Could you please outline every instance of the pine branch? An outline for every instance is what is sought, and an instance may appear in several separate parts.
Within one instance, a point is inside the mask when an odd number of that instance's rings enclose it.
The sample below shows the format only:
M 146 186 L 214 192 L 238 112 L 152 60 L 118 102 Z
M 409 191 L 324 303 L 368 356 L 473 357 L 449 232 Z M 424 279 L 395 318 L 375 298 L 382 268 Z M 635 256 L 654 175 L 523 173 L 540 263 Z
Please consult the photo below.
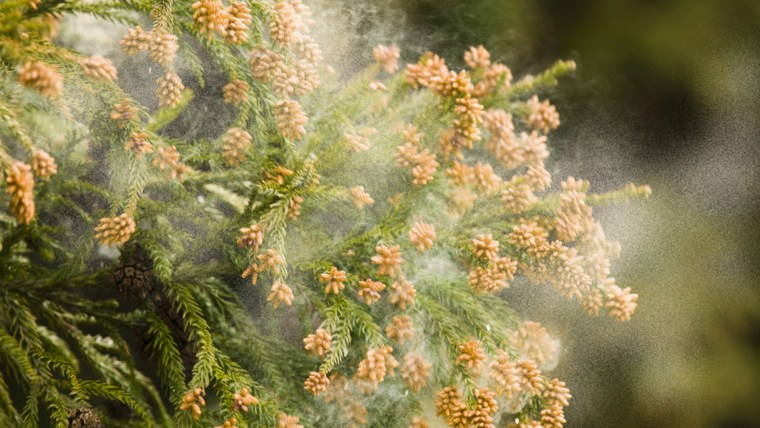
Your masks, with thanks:
M 190 332 L 191 337 L 196 341 L 198 349 L 196 355 L 197 361 L 192 371 L 192 377 L 189 383 L 191 387 L 205 388 L 210 382 L 218 365 L 215 355 L 216 351 L 208 324 L 200 307 L 193 296 L 189 287 L 174 283 L 168 283 L 167 294 L 172 300 L 177 309 L 182 314 L 186 330 Z
M 87 14 L 114 23 L 132 26 L 139 24 L 130 12 L 131 7 L 130 2 L 126 2 L 118 0 L 93 2 L 81 0 L 72 0 L 60 1 L 60 3 L 48 11 L 41 9 L 40 14 L 48 13 L 52 15 L 77 14 Z
M 157 133 L 177 119 L 187 108 L 193 100 L 194 96 L 193 92 L 189 89 L 185 89 L 178 104 L 174 107 L 161 109 L 154 114 L 149 121 L 146 130 L 151 133 Z
M 29 392 L 26 399 L 26 402 L 22 411 L 22 426 L 25 428 L 35 428 L 39 427 L 39 401 L 43 393 L 42 386 L 34 386 Z
M 323 324 L 324 328 L 330 332 L 333 338 L 331 347 L 324 361 L 320 367 L 320 371 L 327 373 L 332 371 L 348 356 L 354 333 L 364 338 L 369 347 L 378 347 L 386 344 L 386 340 L 383 336 L 380 328 L 375 322 L 371 315 L 355 303 L 341 295 L 331 298 L 332 304 L 321 310 L 324 319 Z
M 90 395 L 102 397 L 114 401 L 120 402 L 136 412 L 146 426 L 151 427 L 156 426 L 156 422 L 153 418 L 149 409 L 143 404 L 134 399 L 132 394 L 115 385 L 112 385 L 97 381 L 83 380 L 81 383 L 82 390 Z
M 152 357 L 158 364 L 158 374 L 164 387 L 168 389 L 168 394 L 172 403 L 179 403 L 181 397 L 187 388 L 185 381 L 185 369 L 178 349 L 171 332 L 163 321 L 153 312 L 149 312 L 146 319 L 149 325 L 148 334 L 150 341 L 148 349 L 151 353 Z
M 45 392 L 45 396 L 48 410 L 50 414 L 50 420 L 53 426 L 57 428 L 69 428 L 68 407 L 63 399 L 66 398 L 55 389 L 47 388 Z
M 33 389 L 42 382 L 42 380 L 25 350 L 14 337 L 9 334 L 4 328 L 0 327 L 0 360 L 5 361 L 5 366 L 13 368 L 13 373 L 18 379 L 23 381 L 28 386 Z
M 20 415 L 14 406 L 10 394 L 8 385 L 2 373 L 0 373 L 0 406 L 2 407 L 2 411 L 0 411 L 0 417 L 4 416 L 8 418 L 7 420 L 0 419 L 0 421 L 9 425 L 12 423 L 19 424 L 21 417 Z

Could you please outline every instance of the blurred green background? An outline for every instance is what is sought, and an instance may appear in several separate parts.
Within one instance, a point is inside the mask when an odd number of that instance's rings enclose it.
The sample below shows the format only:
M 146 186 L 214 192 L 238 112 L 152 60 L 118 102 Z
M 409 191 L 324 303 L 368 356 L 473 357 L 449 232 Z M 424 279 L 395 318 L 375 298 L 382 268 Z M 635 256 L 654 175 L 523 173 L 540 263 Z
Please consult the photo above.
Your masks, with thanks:
M 470 45 L 485 44 L 494 58 L 508 64 L 516 76 L 541 70 L 559 58 L 576 60 L 579 71 L 551 92 L 540 94 L 557 104 L 563 124 L 550 140 L 552 150 L 551 169 L 556 181 L 570 175 L 591 179 L 592 190 L 605 191 L 631 181 L 650 184 L 655 192 L 651 201 L 597 210 L 609 236 L 622 242 L 623 256 L 612 268 L 619 285 L 632 287 L 639 295 L 639 310 L 630 323 L 619 324 L 605 318 L 591 319 L 549 290 L 515 285 L 506 296 L 524 316 L 543 323 L 563 341 L 562 361 L 554 374 L 565 380 L 575 395 L 567 412 L 570 427 L 760 427 L 760 266 L 757 248 L 760 236 L 760 178 L 760 0 L 575 0 L 516 1 L 512 0 L 359 0 L 337 7 L 323 0 L 323 17 L 349 26 L 348 34 L 330 38 L 328 59 L 348 70 L 364 65 L 370 57 L 354 58 L 354 52 L 368 52 L 374 44 L 396 42 L 409 62 L 429 48 L 447 58 L 450 64 L 462 66 L 462 52 Z

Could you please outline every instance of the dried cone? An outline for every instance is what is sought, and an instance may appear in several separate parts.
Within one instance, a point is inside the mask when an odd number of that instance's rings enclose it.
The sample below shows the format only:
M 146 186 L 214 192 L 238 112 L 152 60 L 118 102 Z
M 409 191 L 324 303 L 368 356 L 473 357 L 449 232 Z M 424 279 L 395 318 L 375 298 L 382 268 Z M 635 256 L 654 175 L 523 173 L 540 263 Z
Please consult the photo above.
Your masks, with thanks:
M 207 34 L 210 39 L 215 32 L 224 36 L 229 19 L 229 14 L 220 0 L 199 0 L 192 4 L 193 17 L 194 25 L 201 34 Z
M 241 275 L 242 278 L 247 278 L 250 274 L 251 278 L 251 284 L 256 286 L 259 274 L 265 269 L 256 262 L 251 262 L 248 268 L 247 267 Z M 238 239 L 238 243 L 240 246 L 240 239 Z M 254 252 L 258 251 L 258 249 L 254 249 Z
M 425 185 L 431 181 L 432 181 L 437 170 L 440 165 L 436 160 L 436 156 L 427 149 L 424 149 L 417 158 L 417 164 L 412 168 L 413 184 L 416 186 L 420 186 Z
M 520 421 L 519 424 L 515 425 L 510 425 L 507 427 L 512 428 L 544 428 L 541 422 L 529 418 Z
M 244 44 L 248 39 L 248 32 L 253 21 L 249 8 L 245 2 L 239 1 L 233 1 L 227 11 L 228 18 L 229 18 L 224 35 L 226 41 L 230 44 Z
M 478 373 L 481 367 L 482 362 L 485 360 L 485 354 L 481 343 L 476 340 L 470 340 L 458 346 L 458 349 L 460 353 L 455 362 L 464 366 L 472 373 Z
M 234 105 L 236 108 L 247 102 L 248 98 L 249 85 L 244 80 L 234 80 L 223 87 L 223 95 L 225 103 Z
M 400 371 L 401 376 L 408 388 L 415 392 L 419 392 L 422 388 L 426 386 L 430 373 L 431 364 L 425 360 L 422 356 L 412 353 L 407 353 L 404 358 L 404 363 L 401 368 Z
M 387 325 L 385 331 L 388 338 L 392 340 L 395 340 L 402 344 L 404 343 L 406 339 L 411 339 L 414 335 L 414 330 L 411 317 L 407 315 L 401 315 L 399 316 L 394 316 L 391 320 L 391 324 Z
M 411 244 L 416 247 L 418 251 L 422 253 L 432 248 L 436 235 L 434 226 L 421 222 L 417 222 L 412 228 L 409 233 L 409 239 Z
M 292 4 L 285 1 L 274 4 L 274 15 L 270 25 L 270 37 L 275 44 L 286 49 L 295 40 L 297 28 L 297 16 Z
M 549 406 L 541 411 L 541 426 L 544 428 L 563 428 L 566 421 L 563 408 L 560 406 Z
M 548 406 L 552 406 L 565 407 L 569 405 L 569 401 L 572 397 L 568 388 L 567 388 L 565 383 L 555 378 L 548 382 L 544 391 L 543 392 L 543 396 Z
M 483 105 L 479 104 L 477 99 L 468 95 L 456 99 L 456 106 L 454 111 L 457 116 L 453 124 L 458 135 L 465 139 L 462 145 L 468 148 L 472 148 L 472 142 L 479 141 L 481 138 L 479 126 L 483 121 L 482 117 L 484 109 Z
M 489 51 L 485 49 L 481 44 L 476 48 L 471 46 L 468 51 L 465 52 L 464 57 L 465 62 L 469 68 L 473 69 L 484 68 L 488 67 L 490 64 L 490 55 Z
M 272 285 L 270 292 L 267 297 L 267 301 L 271 301 L 274 308 L 279 308 L 280 305 L 283 304 L 287 306 L 291 306 L 294 295 L 292 291 L 289 286 L 285 283 L 279 280 L 275 280 Z
M 485 147 L 506 169 L 515 169 L 522 165 L 524 161 L 522 154 L 522 149 L 515 135 L 514 129 L 514 125 L 511 114 L 499 109 L 490 109 L 483 114 L 484 127 L 489 131 L 490 135 Z
M 411 421 L 407 428 L 429 428 L 429 424 L 425 418 L 421 416 L 414 416 Z
M 326 283 L 325 290 L 325 294 L 333 293 L 334 294 L 339 294 L 345 287 L 345 283 L 347 279 L 346 272 L 338 269 L 333 266 L 329 272 L 325 272 L 321 274 L 319 279 L 321 283 Z
M 448 72 L 432 77 L 430 81 L 430 89 L 438 95 L 442 97 L 460 97 L 470 92 L 472 85 L 467 72 L 463 71 L 457 73 L 453 71 Z
M 473 409 L 468 416 L 468 423 L 475 427 L 494 428 L 492 415 L 498 411 L 498 406 L 494 397 L 494 393 L 484 388 L 474 390 L 474 396 L 476 401 Z
M 387 375 L 393 375 L 398 363 L 392 355 L 393 349 L 389 346 L 377 348 L 369 348 L 365 357 L 359 364 L 356 374 L 356 378 L 368 382 L 372 390 L 376 389 L 379 382 L 383 381 Z
M 512 74 L 511 70 L 507 67 L 505 65 L 496 63 L 488 66 L 484 71 L 481 80 L 476 83 L 472 91 L 472 95 L 478 98 L 484 98 L 486 97 L 496 90 L 500 89 L 498 85 L 501 84 L 501 88 L 507 89 L 511 86 Z
M 162 170 L 169 168 L 169 178 L 180 178 L 185 172 L 189 171 L 190 168 L 183 164 L 179 161 L 180 155 L 175 146 L 171 146 L 169 147 L 159 147 L 156 154 L 152 164 Z
M 396 160 L 399 165 L 406 167 L 413 166 L 417 164 L 420 156 L 418 150 L 418 145 L 408 142 L 398 147 L 397 148 Z
M 530 360 L 516 362 L 516 367 L 518 370 L 520 378 L 520 388 L 522 392 L 531 395 L 542 392 L 544 388 L 541 373 L 536 364 L 536 363 Z
M 6 187 L 5 192 L 10 195 L 10 199 L 9 210 L 18 221 L 23 224 L 29 224 L 34 217 L 36 209 L 33 197 L 34 179 L 32 173 L 32 167 L 21 162 L 15 162 L 6 174 Z
M 317 397 L 321 392 L 326 390 L 329 384 L 329 380 L 324 372 L 316 372 L 312 371 L 309 376 L 304 383 L 304 389 L 308 392 Z
M 233 417 L 224 422 L 222 425 L 219 425 L 212 428 L 238 428 L 237 422 L 237 418 Z
M 237 411 L 248 412 L 248 406 L 255 405 L 259 405 L 259 400 L 255 396 L 251 395 L 249 390 L 247 387 L 243 387 L 239 392 L 235 393 L 233 400 L 233 410 Z
M 447 168 L 445 172 L 451 183 L 458 186 L 464 186 L 471 183 L 474 179 L 473 170 L 468 164 L 462 163 L 458 161 L 454 161 L 451 165 L 451 167 Z
M 502 198 L 505 208 L 514 214 L 519 214 L 529 208 L 537 200 L 531 188 L 528 184 L 517 184 L 505 189 L 502 193 Z
M 297 40 L 294 49 L 300 58 L 313 65 L 319 64 L 323 58 L 321 50 L 318 44 L 312 37 L 304 35 L 300 35 Z
M 53 157 L 43 150 L 35 150 L 32 159 L 32 167 L 34 174 L 46 181 L 50 179 L 52 175 L 57 174 L 57 166 Z
M 168 33 L 158 33 L 150 32 L 149 46 L 150 56 L 154 62 L 163 67 L 167 67 L 173 63 L 176 56 L 176 53 L 179 47 L 177 38 L 174 34 Z
M 385 289 L 385 284 L 379 282 L 368 279 L 363 281 L 359 281 L 359 286 L 360 288 L 358 294 L 364 300 L 367 305 L 371 305 L 377 301 L 381 298 L 380 292 Z
M 121 46 L 123 51 L 129 55 L 138 55 L 140 52 L 149 48 L 150 38 L 151 40 L 150 34 L 145 32 L 140 26 L 128 30 L 127 34 L 121 39 L 119 43 Z
M 401 276 L 391 285 L 390 302 L 396 305 L 400 310 L 406 310 L 407 306 L 411 306 L 415 304 L 416 290 L 412 283 L 403 276 Z
M 476 257 L 483 260 L 492 260 L 497 258 L 500 244 L 498 241 L 494 240 L 491 234 L 480 234 L 477 238 L 472 240 L 474 250 L 473 252 Z
M 377 265 L 378 274 L 383 275 L 387 275 L 391 277 L 396 277 L 401 271 L 401 265 L 404 261 L 399 245 L 390 246 L 382 245 L 378 245 L 375 249 L 377 253 L 375 256 L 371 257 L 371 263 Z
M 560 124 L 560 119 L 555 107 L 546 100 L 541 103 L 535 94 L 527 103 L 527 105 L 530 111 L 527 121 L 528 126 L 536 130 L 540 130 L 544 133 L 546 133 L 551 129 L 556 129 Z
M 299 424 L 299 418 L 295 416 L 288 415 L 281 411 L 278 415 L 278 419 L 277 428 L 303 428 L 303 426 Z
M 299 60 L 296 64 L 293 72 L 297 82 L 297 85 L 294 90 L 294 93 L 299 96 L 304 95 L 313 91 L 319 86 L 320 82 L 319 74 L 315 66 L 310 62 L 303 60 Z
M 525 163 L 531 166 L 536 166 L 543 165 L 544 161 L 549 155 L 546 144 L 547 138 L 545 135 L 540 135 L 535 131 L 533 131 L 529 134 L 523 132 L 520 134 L 520 138 L 523 149 L 523 156 Z
M 363 209 L 364 206 L 374 204 L 374 201 L 369 194 L 365 191 L 363 186 L 357 186 L 349 189 L 349 195 L 354 206 L 359 209 Z
M 520 371 L 515 364 L 510 359 L 509 354 L 501 350 L 498 350 L 497 358 L 491 362 L 489 374 L 492 381 L 498 394 L 506 396 L 510 400 L 521 392 Z
M 420 146 L 420 142 L 410 141 L 406 141 L 403 145 L 397 147 L 396 162 L 401 166 L 407 167 L 411 167 L 415 166 L 420 163 L 420 155 L 419 150 Z M 408 125 L 413 128 L 413 125 Z
M 85 74 L 96 79 L 100 79 L 110 81 L 115 81 L 117 78 L 117 70 L 113 65 L 111 61 L 99 55 L 95 55 L 87 58 L 84 58 L 79 61 Z
M 616 285 L 612 285 L 607 289 L 605 297 L 605 308 L 610 316 L 619 321 L 629 321 L 637 306 L 637 301 L 638 295 L 631 293 L 631 289 L 629 287 L 622 289 Z
M 273 78 L 276 71 L 277 71 L 283 67 L 284 58 L 281 54 L 270 51 L 272 50 L 256 48 L 251 50 L 249 54 L 249 65 L 254 79 L 260 82 L 267 82 Z
M 140 246 L 136 246 L 132 251 L 123 251 L 120 257 L 120 263 L 115 269 L 112 275 L 112 280 L 119 294 L 126 297 L 142 299 L 146 299 L 153 289 L 152 278 L 152 262 L 144 250 Z
M 471 146 L 470 142 L 457 132 L 453 127 L 441 133 L 438 142 L 438 150 L 443 156 L 446 161 L 450 160 L 452 156 L 456 159 L 462 160 L 463 158 L 461 151 L 463 147 Z
M 431 52 L 426 52 L 416 64 L 407 64 L 405 74 L 405 78 L 406 82 L 416 89 L 421 86 L 426 87 L 430 86 L 433 79 L 448 73 L 448 69 L 443 59 Z
M 509 286 L 507 279 L 512 279 L 512 274 L 516 268 L 516 262 L 512 262 L 507 258 L 500 258 L 498 263 L 493 263 L 487 269 L 476 265 L 475 269 L 469 272 L 468 283 L 474 290 L 478 292 L 495 293 Z
M 540 258 L 545 256 L 548 246 L 547 238 L 548 234 L 545 230 L 534 222 L 524 223 L 514 227 L 509 235 L 509 242 L 514 246 L 525 251 L 532 257 Z
M 68 428 L 103 428 L 104 426 L 97 412 L 93 409 L 80 407 L 81 408 L 72 408 L 68 410 Z
M 542 192 L 548 188 L 551 184 L 552 178 L 550 173 L 546 170 L 544 166 L 539 164 L 539 165 L 530 165 L 524 175 L 527 184 L 536 192 Z
M 298 85 L 295 90 L 296 95 L 301 96 L 309 93 L 315 90 L 320 84 L 320 78 L 316 67 L 312 64 L 305 60 L 301 60 L 296 63 L 295 71 L 295 75 L 298 81 Z
M 182 398 L 180 406 L 180 410 L 187 411 L 189 410 L 193 419 L 198 420 L 202 414 L 201 407 L 205 406 L 205 401 L 203 397 L 204 393 L 200 388 L 196 388 L 187 392 L 186 392 Z
M 489 140 L 489 147 L 495 140 L 505 140 L 514 139 L 515 136 L 514 125 L 512 114 L 500 109 L 491 108 L 484 112 L 483 117 L 484 128 L 490 133 Z
M 436 394 L 435 405 L 437 409 L 437 416 L 443 416 L 447 421 L 449 426 L 465 428 L 467 425 L 464 413 L 467 411 L 467 407 L 459 390 L 456 386 L 450 386 L 443 389 Z
M 125 145 L 125 150 L 130 151 L 138 158 L 144 154 L 152 153 L 154 149 L 153 145 L 148 141 L 148 134 L 144 132 L 131 132 L 130 137 Z
M 584 295 L 581 300 L 581 304 L 584 310 L 588 315 L 593 316 L 598 316 L 603 306 L 603 297 L 601 291 L 595 288 L 590 290 L 588 294 Z
M 373 50 L 373 54 L 375 59 L 382 67 L 389 74 L 395 73 L 398 69 L 398 62 L 400 54 L 399 48 L 395 45 L 386 46 L 384 45 L 377 45 Z
M 510 342 L 514 348 L 521 357 L 535 361 L 538 366 L 544 366 L 548 363 L 555 360 L 558 350 L 558 344 L 549 335 L 547 331 L 540 323 L 528 321 L 523 321 L 519 328 L 509 335 Z
M 272 173 L 268 171 L 264 172 L 266 179 L 269 183 L 276 184 L 280 186 L 284 185 L 288 177 L 292 177 L 294 173 L 293 171 L 281 165 L 277 165 Z
M 302 205 L 305 200 L 300 196 L 296 195 L 288 200 L 288 206 L 287 210 L 286 215 L 289 220 L 296 220 L 301 214 Z
M 343 136 L 350 147 L 352 152 L 363 152 L 367 151 L 371 148 L 371 144 L 368 138 L 364 136 L 350 133 L 347 133 Z
M 160 108 L 172 108 L 177 106 L 181 102 L 184 86 L 180 78 L 176 73 L 169 71 L 156 81 L 158 85 L 156 92 L 158 99 Z
M 256 256 L 260 263 L 260 271 L 270 270 L 276 272 L 279 267 L 284 265 L 285 261 L 278 251 L 272 248 L 268 248 L 264 253 Z
M 307 336 L 304 340 L 304 348 L 308 351 L 311 356 L 316 356 L 321 359 L 324 359 L 331 346 L 331 335 L 326 329 L 318 328 L 315 333 Z
M 308 32 L 311 27 L 317 23 L 313 18 L 313 14 L 310 7 L 303 2 L 303 0 L 290 0 L 290 4 L 291 4 L 296 14 L 296 21 L 298 28 L 301 32 Z
M 286 138 L 293 140 L 300 140 L 306 133 L 305 126 L 309 120 L 303 112 L 299 103 L 291 100 L 277 102 L 274 106 L 274 114 L 277 126 L 281 134 Z
M 21 67 L 18 74 L 18 80 L 21 85 L 31 88 L 52 99 L 58 97 L 63 91 L 63 77 L 58 71 L 57 67 L 52 65 L 47 65 L 41 62 L 30 62 Z
M 131 215 L 126 212 L 116 217 L 110 218 L 101 218 L 98 225 L 95 229 L 97 232 L 96 237 L 102 245 L 122 244 L 128 241 L 136 229 L 136 225 Z
M 240 237 L 238 238 L 237 243 L 241 248 L 247 248 L 251 249 L 255 252 L 258 252 L 259 247 L 263 244 L 263 232 L 261 228 L 258 224 L 254 224 L 249 227 L 245 227 L 240 229 Z
M 282 61 L 277 61 L 274 68 L 271 71 L 272 84 L 274 93 L 280 98 L 286 98 L 290 95 L 296 93 L 300 95 L 306 91 L 300 91 L 300 85 L 302 82 L 299 78 L 298 73 L 296 68 Z M 261 64 L 257 64 L 257 66 L 264 67 L 267 62 L 262 62 Z
M 111 118 L 117 121 L 120 127 L 124 127 L 127 123 L 133 121 L 137 119 L 137 115 L 138 109 L 132 106 L 131 102 L 127 99 L 122 99 L 114 105 L 114 108 L 111 114 Z
M 245 152 L 251 144 L 252 138 L 251 134 L 244 130 L 239 128 L 231 128 L 226 133 L 223 139 L 222 155 L 227 165 L 231 167 L 238 167 L 245 157 Z
M 415 146 L 419 146 L 422 142 L 425 135 L 424 133 L 420 132 L 418 128 L 414 125 L 410 123 L 405 123 L 400 128 L 403 139 L 405 143 L 411 144 Z
M 495 190 L 501 184 L 502 180 L 493 170 L 492 166 L 489 164 L 485 164 L 478 162 L 473 168 L 474 184 L 478 191 L 485 193 L 490 193 Z

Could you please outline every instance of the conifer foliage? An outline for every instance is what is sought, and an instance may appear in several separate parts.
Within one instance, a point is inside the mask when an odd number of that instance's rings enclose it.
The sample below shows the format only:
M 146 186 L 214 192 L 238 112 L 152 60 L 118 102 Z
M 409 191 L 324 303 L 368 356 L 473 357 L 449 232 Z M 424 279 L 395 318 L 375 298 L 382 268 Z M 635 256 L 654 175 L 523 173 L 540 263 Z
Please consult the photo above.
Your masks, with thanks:
M 589 182 L 569 177 L 552 186 L 546 136 L 560 125 L 559 113 L 542 95 L 576 64 L 562 60 L 544 72 L 514 81 L 512 72 L 480 45 L 463 54 L 468 70 L 451 70 L 444 59 L 428 51 L 404 67 L 397 45 L 379 46 L 367 55 L 368 67 L 348 80 L 336 77 L 308 32 L 317 22 L 302 0 L 266 2 L 243 0 L 4 0 L 0 5 L 0 167 L 4 182 L 0 226 L 0 426 L 97 427 L 101 426 L 254 427 L 348 426 L 423 427 L 431 425 L 561 427 L 570 395 L 565 383 L 548 375 L 557 363 L 559 344 L 541 324 L 519 319 L 499 293 L 509 287 L 551 286 L 592 316 L 603 314 L 627 322 L 636 308 L 637 295 L 615 283 L 609 264 L 621 251 L 592 216 L 594 206 L 649 196 L 649 187 L 630 185 L 612 193 L 593 194 Z M 87 14 L 127 28 L 118 36 L 123 59 L 88 56 L 57 42 L 56 30 L 75 14 Z M 126 90 L 116 64 L 128 64 L 154 98 Z

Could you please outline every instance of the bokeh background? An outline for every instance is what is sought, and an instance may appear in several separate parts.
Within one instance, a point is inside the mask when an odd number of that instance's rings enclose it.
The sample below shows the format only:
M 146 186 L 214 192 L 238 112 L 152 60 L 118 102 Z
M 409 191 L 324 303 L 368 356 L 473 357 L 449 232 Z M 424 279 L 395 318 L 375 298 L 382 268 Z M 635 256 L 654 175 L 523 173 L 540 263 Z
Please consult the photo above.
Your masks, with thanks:
M 758 252 L 760 221 L 760 2 L 756 0 L 354 0 L 341 6 L 328 0 L 317 0 L 321 22 L 330 22 L 319 30 L 329 61 L 346 73 L 367 64 L 374 44 L 396 42 L 402 49 L 403 60 L 413 61 L 427 49 L 445 56 L 451 65 L 462 66 L 462 52 L 470 45 L 484 44 L 496 59 L 508 64 L 516 76 L 539 71 L 559 59 L 575 59 L 579 71 L 543 96 L 552 99 L 561 114 L 562 125 L 550 140 L 552 173 L 558 180 L 569 175 L 591 179 L 592 190 L 605 191 L 631 182 L 651 184 L 655 195 L 647 202 L 597 210 L 610 237 L 622 241 L 623 254 L 612 270 L 621 285 L 632 287 L 639 295 L 639 310 L 630 323 L 620 324 L 605 318 L 591 319 L 549 290 L 514 286 L 505 297 L 526 317 L 542 322 L 563 341 L 561 362 L 554 374 L 565 380 L 575 395 L 567 412 L 570 427 L 760 427 L 760 259 Z

